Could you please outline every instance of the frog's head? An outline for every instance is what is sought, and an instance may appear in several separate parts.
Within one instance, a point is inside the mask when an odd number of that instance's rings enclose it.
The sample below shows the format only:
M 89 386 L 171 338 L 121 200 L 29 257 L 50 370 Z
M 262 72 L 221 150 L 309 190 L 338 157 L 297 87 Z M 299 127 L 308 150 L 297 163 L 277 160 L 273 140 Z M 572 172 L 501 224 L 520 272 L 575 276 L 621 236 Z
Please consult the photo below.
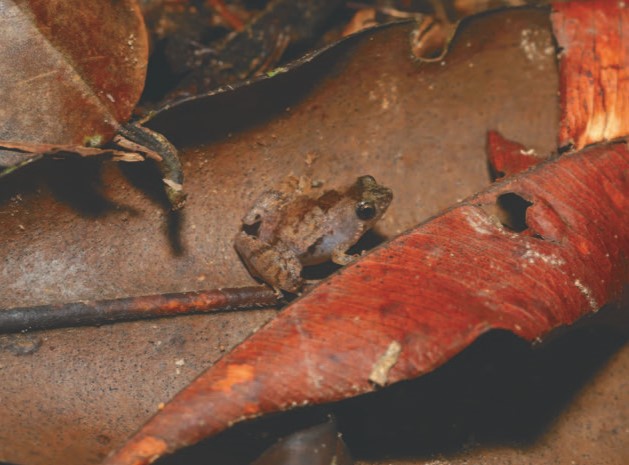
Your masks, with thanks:
M 375 178 L 369 175 L 358 177 L 352 188 L 356 201 L 355 212 L 358 219 L 364 222 L 368 228 L 380 219 L 392 201 L 393 194 L 391 189 L 381 185 L 376 182 Z

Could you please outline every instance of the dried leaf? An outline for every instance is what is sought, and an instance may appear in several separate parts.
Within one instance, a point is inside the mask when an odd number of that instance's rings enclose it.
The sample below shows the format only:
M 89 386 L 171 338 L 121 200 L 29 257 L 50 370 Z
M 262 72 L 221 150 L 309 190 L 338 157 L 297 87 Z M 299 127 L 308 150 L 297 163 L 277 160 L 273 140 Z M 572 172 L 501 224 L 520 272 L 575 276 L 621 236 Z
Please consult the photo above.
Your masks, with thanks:
M 522 144 L 505 139 L 501 134 L 496 131 L 488 131 L 488 158 L 491 166 L 498 178 L 517 173 L 537 164 L 544 159 L 536 154 L 534 150 L 528 149 Z
M 88 147 L 80 145 L 67 145 L 36 143 L 0 141 L 0 149 L 9 149 L 21 153 L 25 153 L 33 156 L 46 155 L 52 155 L 66 153 L 73 154 L 84 157 L 102 155 L 113 155 L 118 161 L 141 161 L 146 159 L 138 153 L 134 152 L 111 149 L 107 149 L 96 147 Z M 158 160 L 162 158 L 155 153 L 140 146 L 137 146 L 132 148 L 142 153 L 146 152 L 150 153 L 153 157 L 157 156 Z
M 554 2 L 553 7 L 552 22 L 558 44 L 562 49 L 560 61 L 562 124 L 559 136 L 561 145 L 573 144 L 577 149 L 598 141 L 615 139 L 629 134 L 629 27 L 629 10 L 623 2 L 595 0 L 589 1 Z
M 148 46 L 143 20 L 135 0 L 112 1 L 92 0 L 0 0 L 0 16 L 3 26 L 0 30 L 0 99 L 2 106 L 0 113 L 0 139 L 27 142 L 63 145 L 83 145 L 96 146 L 108 141 L 122 122 L 128 119 L 142 91 L 146 70 Z M 0 150 L 0 166 L 12 166 L 30 157 Z

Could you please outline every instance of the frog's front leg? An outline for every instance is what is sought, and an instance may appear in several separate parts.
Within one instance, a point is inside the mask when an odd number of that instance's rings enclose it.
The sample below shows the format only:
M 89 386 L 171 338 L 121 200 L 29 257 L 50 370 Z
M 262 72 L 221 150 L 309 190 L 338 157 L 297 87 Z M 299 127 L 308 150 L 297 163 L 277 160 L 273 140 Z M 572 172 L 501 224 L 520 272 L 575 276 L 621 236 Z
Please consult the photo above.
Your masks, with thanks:
M 276 289 L 281 289 L 296 294 L 302 287 L 304 282 L 301 276 L 302 265 L 295 253 L 290 249 L 281 243 L 271 245 L 243 231 L 236 236 L 235 247 L 252 274 L 258 277 Z

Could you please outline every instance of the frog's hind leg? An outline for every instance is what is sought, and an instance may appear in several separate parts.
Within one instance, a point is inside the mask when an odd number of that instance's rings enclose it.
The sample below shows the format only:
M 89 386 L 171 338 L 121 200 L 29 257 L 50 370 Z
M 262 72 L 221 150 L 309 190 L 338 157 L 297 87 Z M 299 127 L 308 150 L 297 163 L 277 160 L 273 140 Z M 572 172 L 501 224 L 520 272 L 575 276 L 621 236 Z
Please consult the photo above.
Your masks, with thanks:
M 245 232 L 240 232 L 235 239 L 235 247 L 245 263 L 251 274 L 261 279 L 276 289 L 281 289 L 293 293 L 297 293 L 303 285 L 303 280 L 301 276 L 302 266 L 298 258 L 293 251 L 279 243 L 273 246 Z

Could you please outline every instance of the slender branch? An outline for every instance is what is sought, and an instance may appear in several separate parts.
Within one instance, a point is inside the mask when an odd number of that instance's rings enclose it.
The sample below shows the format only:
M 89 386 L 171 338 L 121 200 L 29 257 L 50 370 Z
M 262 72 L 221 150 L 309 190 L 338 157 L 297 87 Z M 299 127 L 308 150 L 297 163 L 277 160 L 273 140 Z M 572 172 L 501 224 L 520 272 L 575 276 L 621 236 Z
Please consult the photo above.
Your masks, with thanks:
M 180 293 L 163 294 L 106 300 L 82 301 L 71 303 L 0 310 L 0 333 L 5 333 L 66 327 L 107 324 L 124 321 L 155 318 L 200 313 L 235 310 L 248 308 L 277 306 L 281 298 L 268 286 L 249 286 L 251 287 L 230 288 Z

